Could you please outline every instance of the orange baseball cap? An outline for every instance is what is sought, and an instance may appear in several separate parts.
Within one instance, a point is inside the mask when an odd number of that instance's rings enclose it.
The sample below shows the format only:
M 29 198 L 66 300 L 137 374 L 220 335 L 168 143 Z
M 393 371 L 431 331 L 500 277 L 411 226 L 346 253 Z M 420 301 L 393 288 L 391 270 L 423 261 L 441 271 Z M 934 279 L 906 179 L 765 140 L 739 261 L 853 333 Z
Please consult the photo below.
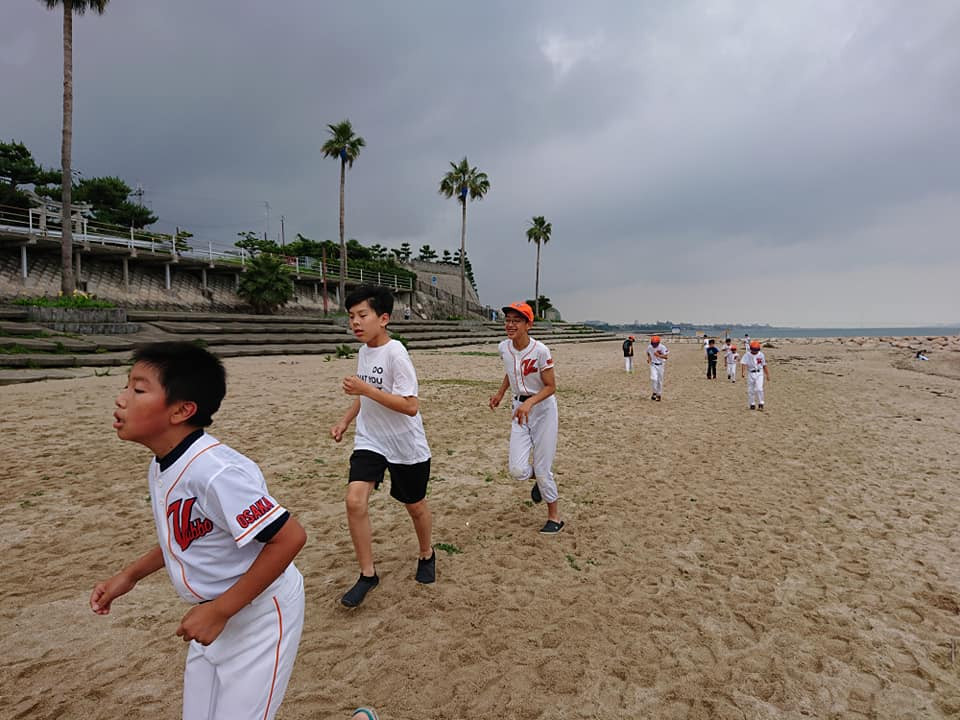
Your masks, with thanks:
M 630 335 L 628 339 L 632 341 L 636 339 L 635 338 L 633 335 Z
M 502 310 L 505 314 L 510 311 L 516 312 L 524 316 L 530 323 L 534 323 L 534 314 L 533 310 L 527 302 L 514 302 L 509 305 L 502 308 Z
M 656 343 L 660 342 L 660 337 L 656 335 L 655 335 L 651 337 L 651 343 Z
M 754 340 L 752 341 L 751 341 L 749 345 L 750 349 L 760 349 L 761 345 L 759 341 Z
M 732 345 L 730 346 L 731 350 L 735 351 L 737 350 L 737 346 L 736 345 Z

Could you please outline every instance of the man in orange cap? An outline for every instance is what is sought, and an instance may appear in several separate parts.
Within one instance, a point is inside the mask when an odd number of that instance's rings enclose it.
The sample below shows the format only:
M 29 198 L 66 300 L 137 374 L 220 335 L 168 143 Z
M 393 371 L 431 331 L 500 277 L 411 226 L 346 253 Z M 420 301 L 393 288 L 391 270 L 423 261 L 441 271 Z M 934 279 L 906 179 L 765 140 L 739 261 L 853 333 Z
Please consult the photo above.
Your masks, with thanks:
M 749 352 L 745 353 L 741 361 L 741 377 L 747 377 L 747 385 L 749 410 L 759 409 L 761 412 L 764 408 L 764 380 L 769 381 L 769 373 L 764 353 L 760 350 L 761 346 L 760 342 L 752 339 L 749 344 Z
M 541 534 L 554 535 L 563 529 L 565 523 L 559 518 L 558 491 L 552 468 L 557 446 L 558 428 L 558 412 L 555 394 L 556 384 L 552 355 L 544 343 L 530 337 L 529 330 L 534 320 L 533 310 L 525 302 L 515 302 L 502 308 L 504 314 L 506 339 L 497 346 L 504 365 L 505 374 L 497 392 L 489 398 L 489 407 L 493 410 L 499 405 L 507 390 L 511 389 L 513 417 L 509 446 L 509 471 L 514 478 L 520 481 L 535 480 L 530 492 L 531 499 L 536 503 L 547 501 L 547 521 L 540 530 Z
M 626 371 L 629 375 L 633 373 L 633 369 L 634 345 L 635 337 L 631 334 L 623 343 L 623 355 L 624 353 Z
M 665 364 L 669 351 L 667 347 L 662 343 L 659 336 L 653 335 L 646 351 L 646 359 L 647 363 L 650 367 L 650 374 L 652 389 L 651 400 L 660 401 L 662 393 L 663 379 Z

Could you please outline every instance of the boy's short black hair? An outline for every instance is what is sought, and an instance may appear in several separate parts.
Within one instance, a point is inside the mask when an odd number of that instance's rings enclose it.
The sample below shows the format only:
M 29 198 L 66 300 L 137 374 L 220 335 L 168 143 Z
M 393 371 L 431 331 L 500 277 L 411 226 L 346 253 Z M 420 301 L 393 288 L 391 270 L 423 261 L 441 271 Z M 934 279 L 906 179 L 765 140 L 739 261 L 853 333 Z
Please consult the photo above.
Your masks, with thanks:
M 219 409 L 226 392 L 226 373 L 221 360 L 205 349 L 192 342 L 177 341 L 151 343 L 139 346 L 133 351 L 132 363 L 143 363 L 156 369 L 165 392 L 168 404 L 180 401 L 188 401 L 196 403 L 197 411 L 187 422 L 192 426 L 205 427 L 213 423 L 212 415 Z
M 709 339 L 708 345 L 709 344 L 715 344 L 715 343 L 714 339 Z
M 353 307 L 365 301 L 367 301 L 370 306 L 378 316 L 384 314 L 392 314 L 394 303 L 394 296 L 390 289 L 382 286 L 372 285 L 363 285 L 358 287 L 350 293 L 346 295 L 345 302 L 345 306 L 348 311 Z

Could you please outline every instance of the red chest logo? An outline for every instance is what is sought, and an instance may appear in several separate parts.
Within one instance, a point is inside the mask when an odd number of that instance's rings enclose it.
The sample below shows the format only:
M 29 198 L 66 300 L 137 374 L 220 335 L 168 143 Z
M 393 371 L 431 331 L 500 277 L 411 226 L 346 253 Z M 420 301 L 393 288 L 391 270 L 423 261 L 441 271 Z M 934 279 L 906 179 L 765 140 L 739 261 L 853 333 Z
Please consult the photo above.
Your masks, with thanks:
M 522 376 L 526 376 L 537 372 L 536 361 L 535 359 L 526 359 L 521 362 L 521 366 Z
M 213 522 L 207 518 L 190 519 L 193 507 L 198 498 L 194 497 L 185 500 L 179 499 L 170 504 L 167 509 L 167 517 L 172 516 L 172 532 L 175 540 L 182 551 L 186 551 L 193 541 L 202 537 L 213 530 Z

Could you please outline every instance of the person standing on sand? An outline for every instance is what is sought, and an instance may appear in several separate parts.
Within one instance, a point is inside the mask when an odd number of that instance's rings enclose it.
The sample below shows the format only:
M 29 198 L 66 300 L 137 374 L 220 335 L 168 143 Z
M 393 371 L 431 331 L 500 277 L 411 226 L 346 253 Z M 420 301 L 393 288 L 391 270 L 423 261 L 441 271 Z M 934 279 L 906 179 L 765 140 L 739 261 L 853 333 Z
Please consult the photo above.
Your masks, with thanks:
M 634 346 L 635 337 L 631 335 L 623 343 L 623 351 L 625 362 L 626 373 L 631 374 L 633 373 L 633 368 Z
M 646 359 L 647 363 L 650 367 L 650 374 L 652 390 L 651 400 L 657 401 L 661 401 L 662 395 L 663 380 L 665 365 L 669 351 L 666 346 L 662 343 L 659 336 L 655 335 L 651 337 L 650 343 L 646 351 Z
M 741 376 L 746 377 L 748 371 L 750 376 L 747 381 L 747 386 L 749 409 L 763 411 L 764 407 L 764 380 L 769 381 L 769 373 L 765 356 L 760 350 L 760 341 L 750 341 L 749 351 L 743 357 L 741 361 Z

